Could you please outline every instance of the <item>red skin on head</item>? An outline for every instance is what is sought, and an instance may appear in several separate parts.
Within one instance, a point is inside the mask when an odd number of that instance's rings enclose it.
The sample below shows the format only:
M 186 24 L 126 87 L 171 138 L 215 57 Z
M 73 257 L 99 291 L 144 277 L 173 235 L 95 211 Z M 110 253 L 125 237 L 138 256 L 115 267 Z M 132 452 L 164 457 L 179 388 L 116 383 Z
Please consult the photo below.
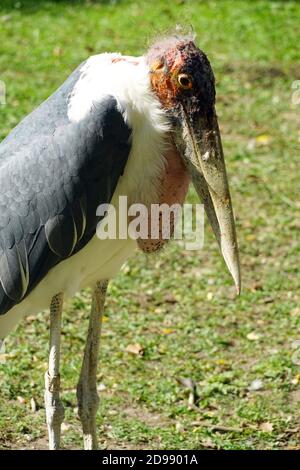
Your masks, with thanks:
M 154 64 L 151 75 L 151 86 L 153 90 L 159 98 L 163 106 L 167 108 L 172 107 L 179 91 L 177 80 L 177 75 L 183 64 L 183 60 L 180 54 L 177 50 L 173 50 L 168 53 L 169 58 L 168 63 L 172 63 L 172 66 L 167 74 L 159 61 Z
M 159 43 L 151 49 L 148 55 L 148 60 L 150 68 L 150 75 L 151 87 L 164 107 L 167 108 L 173 107 L 178 97 L 182 91 L 178 83 L 178 75 L 181 71 L 187 59 L 187 47 L 190 42 L 184 41 L 180 41 L 172 38 Z

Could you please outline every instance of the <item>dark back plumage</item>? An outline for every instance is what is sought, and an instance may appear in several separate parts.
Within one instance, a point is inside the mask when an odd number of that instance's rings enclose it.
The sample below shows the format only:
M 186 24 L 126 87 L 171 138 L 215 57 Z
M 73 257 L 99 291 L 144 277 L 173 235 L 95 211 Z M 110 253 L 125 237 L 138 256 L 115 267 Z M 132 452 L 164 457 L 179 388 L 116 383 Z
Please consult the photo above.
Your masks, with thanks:
M 4 314 L 28 295 L 31 290 L 43 279 L 50 269 L 85 246 L 94 235 L 99 218 L 95 216 L 98 204 L 110 202 L 120 177 L 124 170 L 130 150 L 130 142 L 131 130 L 125 122 L 114 97 L 108 95 L 95 105 L 81 122 L 70 122 L 67 113 L 67 105 L 68 97 L 80 75 L 79 67 L 54 94 L 20 123 L 0 145 L 0 314 Z

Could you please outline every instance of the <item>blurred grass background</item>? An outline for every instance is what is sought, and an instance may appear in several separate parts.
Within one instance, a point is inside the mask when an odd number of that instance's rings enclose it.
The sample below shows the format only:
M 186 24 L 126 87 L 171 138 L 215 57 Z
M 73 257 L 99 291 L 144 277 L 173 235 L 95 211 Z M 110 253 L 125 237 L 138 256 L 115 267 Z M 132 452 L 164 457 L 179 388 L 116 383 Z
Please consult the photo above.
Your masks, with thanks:
M 239 299 L 234 299 L 232 284 L 207 223 L 204 250 L 189 253 L 173 242 L 160 254 L 149 258 L 139 253 L 126 264 L 110 287 L 103 330 L 101 365 L 99 372 L 101 407 L 98 416 L 100 446 L 104 448 L 177 449 L 221 448 L 225 449 L 300 448 L 300 369 L 297 358 L 300 335 L 299 277 L 299 175 L 300 105 L 292 104 L 293 82 L 300 79 L 299 49 L 300 33 L 300 3 L 296 1 L 225 0 L 211 1 L 76 1 L 2 0 L 0 7 L 0 78 L 7 87 L 6 106 L 0 106 L 0 137 L 4 137 L 19 121 L 59 86 L 72 70 L 87 56 L 105 51 L 120 51 L 125 54 L 140 55 L 156 35 L 173 29 L 177 23 L 193 26 L 199 46 L 208 54 L 216 75 L 218 100 L 217 105 L 237 222 L 243 272 L 243 293 Z M 43 313 L 36 317 L 28 317 L 8 339 L 0 370 L 0 448 L 45 448 L 47 443 L 43 404 L 43 380 L 48 354 L 48 314 Z M 80 427 L 76 415 L 75 389 L 85 340 L 90 294 L 87 290 L 81 293 L 65 308 L 62 351 L 62 396 L 67 411 L 62 440 L 66 448 L 81 447 Z M 179 384 L 182 377 L 195 381 L 199 398 L 195 409 L 188 409 L 188 392 Z M 138 356 L 125 351 L 138 344 L 144 354 Z M 196 200 L 192 190 L 189 199 Z

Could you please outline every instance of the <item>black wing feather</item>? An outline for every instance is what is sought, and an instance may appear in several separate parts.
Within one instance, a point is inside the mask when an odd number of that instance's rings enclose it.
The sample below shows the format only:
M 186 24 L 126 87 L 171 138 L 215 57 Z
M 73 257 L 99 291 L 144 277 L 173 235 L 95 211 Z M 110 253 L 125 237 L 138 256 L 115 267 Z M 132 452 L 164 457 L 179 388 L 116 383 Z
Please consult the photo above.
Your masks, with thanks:
M 99 218 L 95 215 L 98 204 L 110 202 L 119 179 L 123 173 L 130 150 L 130 142 L 131 131 L 118 108 L 115 98 L 108 96 L 99 103 L 95 104 L 89 114 L 79 123 L 69 122 L 66 110 L 68 94 L 75 82 L 73 77 L 49 99 L 21 123 L 0 145 L 0 315 L 5 313 L 24 298 L 40 282 L 50 269 L 85 246 L 94 235 Z M 45 114 L 51 117 L 48 128 L 44 123 Z M 51 110 L 57 115 L 58 125 L 56 126 Z M 73 72 L 78 79 L 78 72 Z

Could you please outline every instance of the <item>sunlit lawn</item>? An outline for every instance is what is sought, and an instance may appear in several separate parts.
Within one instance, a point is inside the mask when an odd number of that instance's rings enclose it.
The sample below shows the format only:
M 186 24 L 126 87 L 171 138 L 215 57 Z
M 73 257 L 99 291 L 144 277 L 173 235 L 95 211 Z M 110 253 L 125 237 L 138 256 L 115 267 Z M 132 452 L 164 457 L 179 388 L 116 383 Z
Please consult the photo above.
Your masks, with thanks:
M 98 415 L 100 445 L 105 448 L 186 449 L 219 448 L 231 449 L 282 448 L 300 448 L 300 366 L 296 364 L 295 340 L 300 339 L 299 262 L 299 177 L 300 105 L 292 104 L 292 82 L 300 79 L 299 46 L 300 3 L 295 1 L 202 1 L 76 2 L 2 1 L 0 6 L 0 78 L 7 86 L 7 105 L 0 107 L 0 133 L 2 137 L 60 84 L 79 63 L 91 54 L 115 50 L 134 55 L 142 54 L 153 35 L 173 28 L 177 23 L 192 24 L 197 35 L 197 42 L 209 55 L 217 77 L 218 109 L 237 222 L 243 272 L 243 293 L 239 299 L 234 299 L 234 290 L 207 223 L 204 249 L 196 252 L 185 251 L 174 242 L 159 255 L 150 258 L 140 253 L 130 260 L 110 286 L 103 332 L 101 367 L 99 373 L 101 408 Z M 43 378 L 47 363 L 48 341 L 48 314 L 44 313 L 24 321 L 8 339 L 6 346 L 6 362 L 0 366 L 0 448 L 41 448 L 46 446 L 46 432 L 43 404 Z M 62 395 L 66 410 L 63 438 L 65 447 L 78 448 L 81 444 L 80 428 L 76 413 L 75 389 L 85 340 L 90 292 L 83 292 L 70 302 L 65 312 L 62 358 Z M 184 377 L 196 382 L 199 399 L 194 409 L 188 408 L 188 392 L 179 382 Z M 143 356 L 126 353 L 127 346 L 136 344 L 141 345 Z M 37 405 L 37 412 L 30 410 L 33 397 Z M 189 198 L 196 200 L 192 191 Z

